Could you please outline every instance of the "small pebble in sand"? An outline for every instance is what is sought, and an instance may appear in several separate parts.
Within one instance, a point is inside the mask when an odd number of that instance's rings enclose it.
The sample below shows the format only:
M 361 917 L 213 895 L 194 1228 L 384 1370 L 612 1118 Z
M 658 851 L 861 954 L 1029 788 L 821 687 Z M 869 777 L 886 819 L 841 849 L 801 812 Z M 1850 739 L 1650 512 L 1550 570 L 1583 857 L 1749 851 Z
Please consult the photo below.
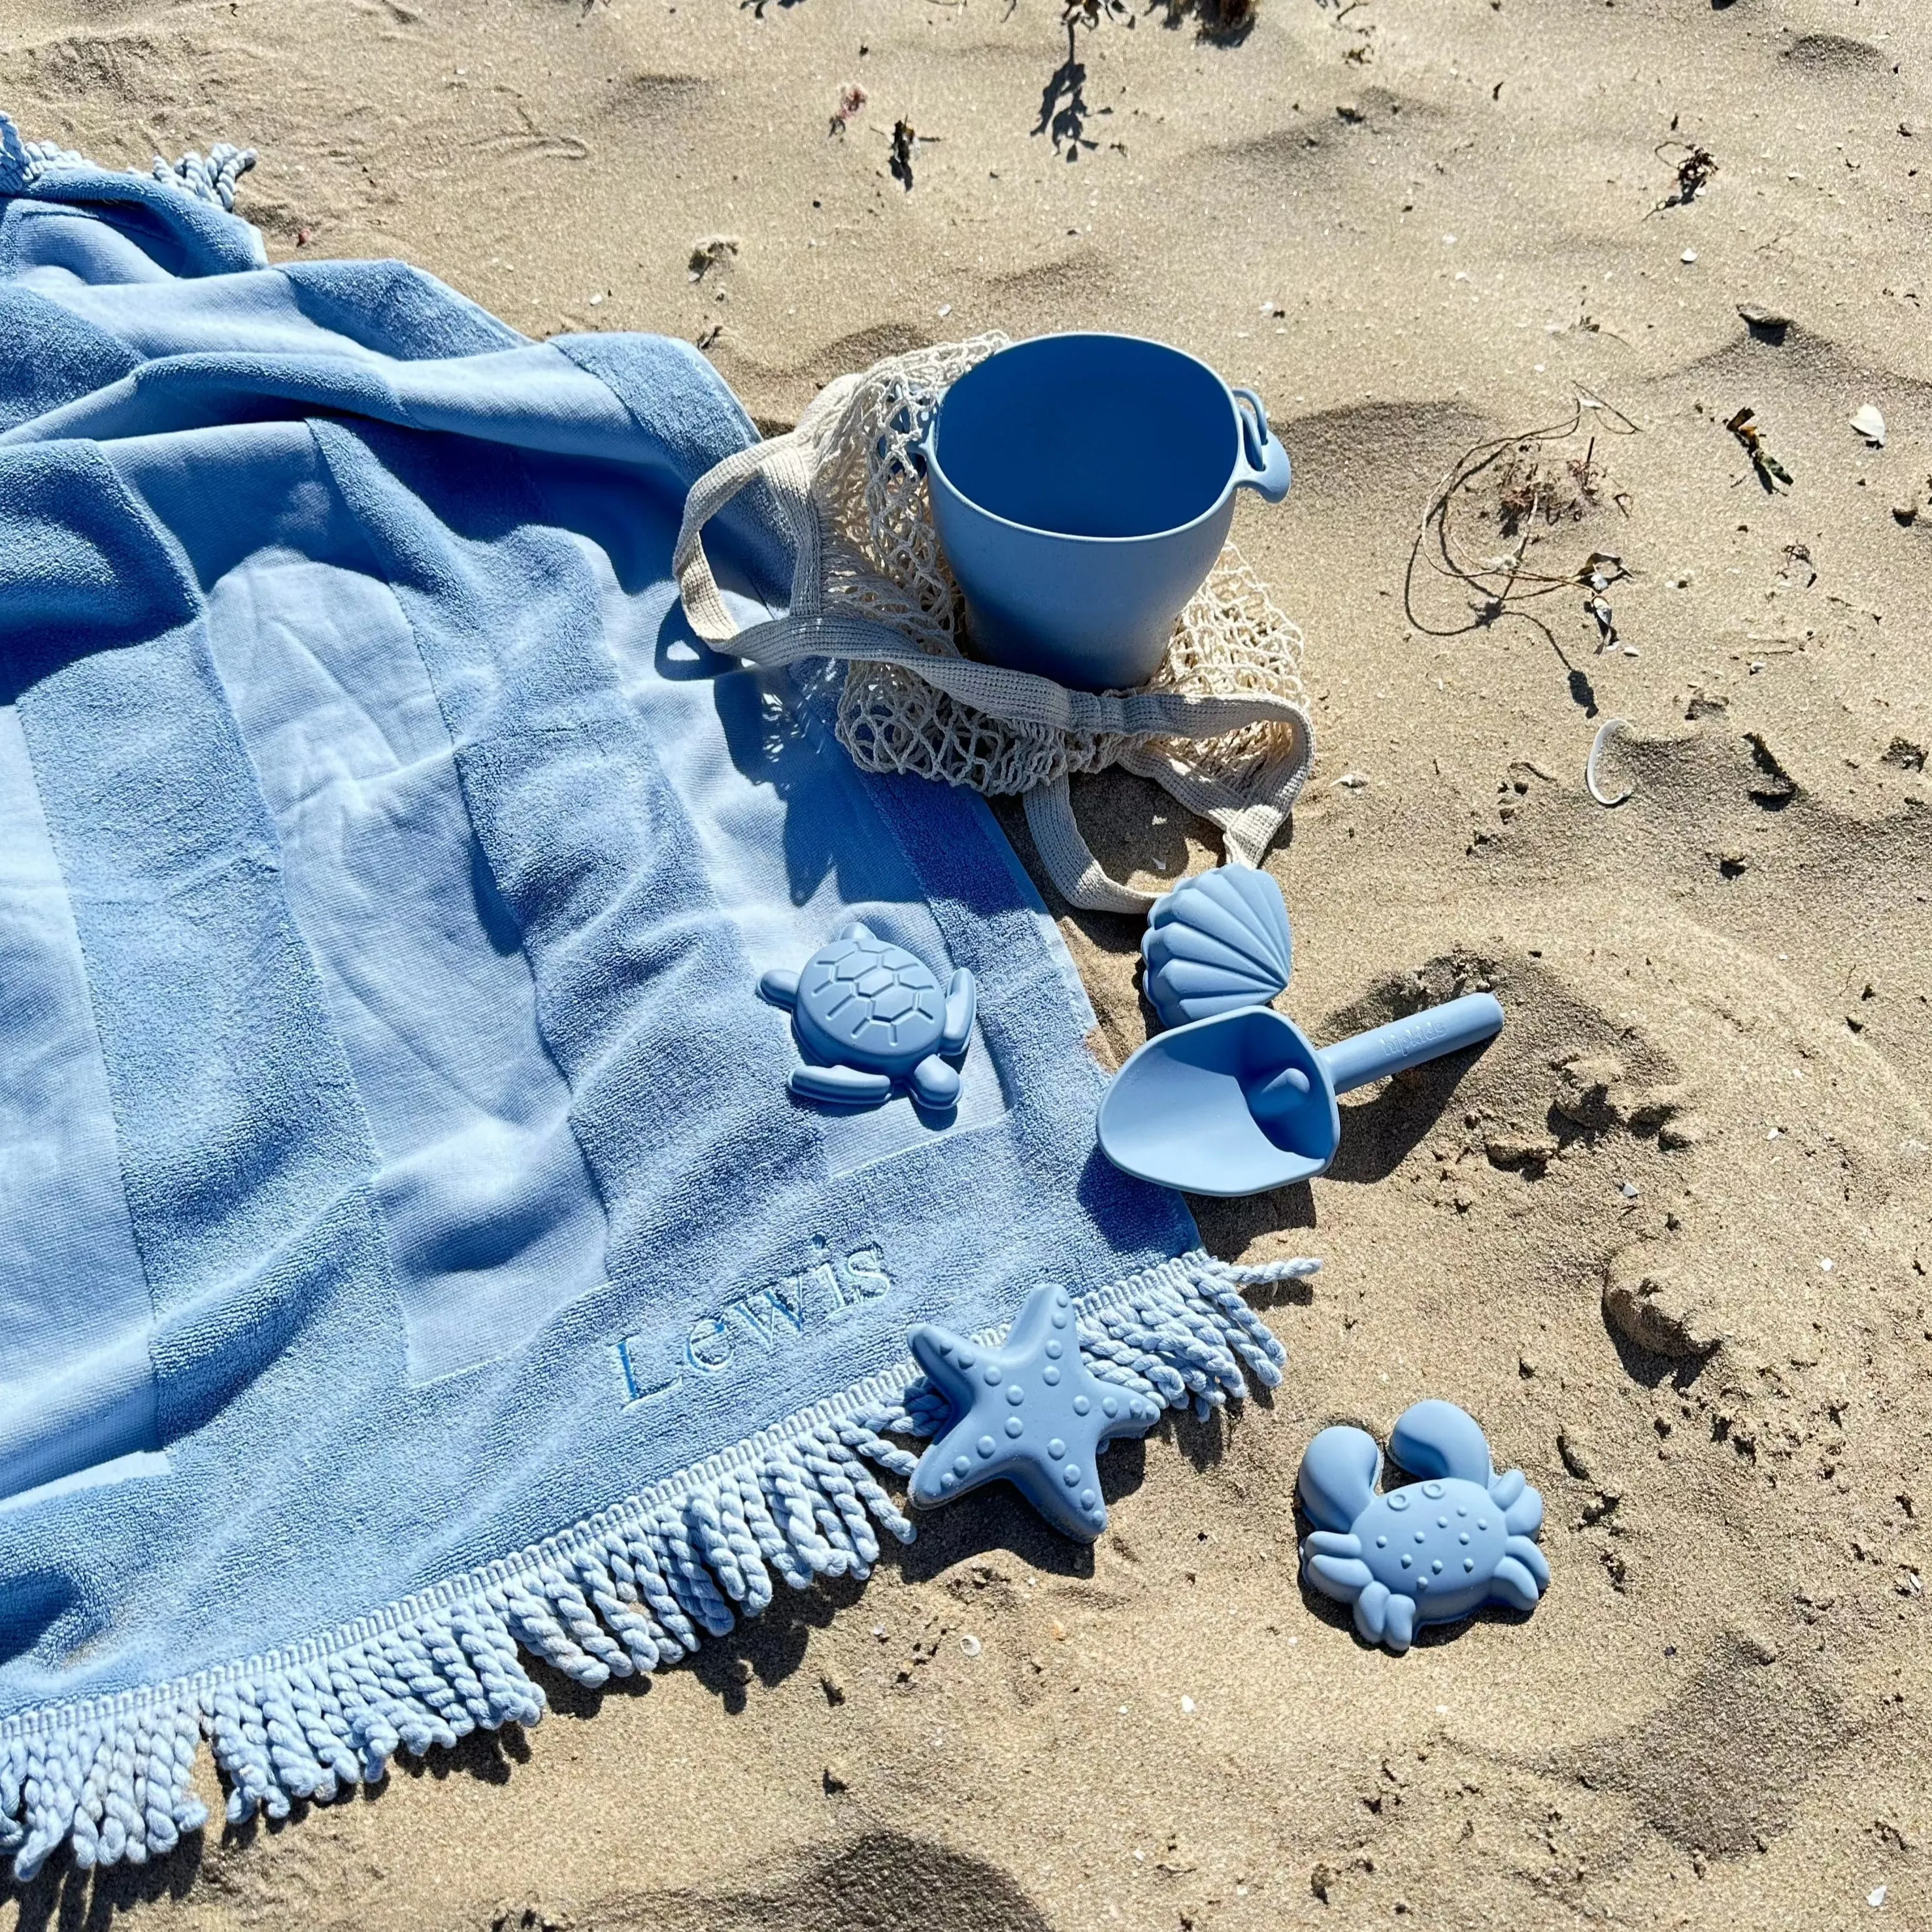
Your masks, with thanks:
M 1192 1714 L 1196 1708 L 1194 1700 L 1190 1696 L 1184 1695 L 1180 1698 L 1180 1707 L 1184 1714 Z
M 1639 1198 L 1640 1191 L 1636 1184 L 1626 1181 L 1621 1184 L 1619 1191 L 1624 1198 L 1632 1200 Z
M 1885 1903 L 1887 1894 L 1887 1886 L 1881 1883 L 1867 1895 L 1866 1901 L 1868 1906 L 1875 1909 L 1882 1906 Z
M 960 1647 L 964 1654 L 970 1659 L 976 1658 L 981 1654 L 982 1648 L 981 1640 L 976 1635 L 968 1634 L 961 1636 Z
M 1819 1264 L 1822 1272 L 1828 1273 L 1834 1271 L 1835 1265 L 1834 1261 L 1828 1258 L 1820 1258 Z
M 1358 772 L 1348 772 L 1340 775 L 1335 782 L 1336 786 L 1350 790 L 1360 789 L 1366 787 L 1370 782 L 1366 776 Z
M 1682 254 L 1681 260 L 1684 265 L 1692 265 L 1696 263 L 1699 259 L 1697 251 L 1692 249 L 1687 249 Z

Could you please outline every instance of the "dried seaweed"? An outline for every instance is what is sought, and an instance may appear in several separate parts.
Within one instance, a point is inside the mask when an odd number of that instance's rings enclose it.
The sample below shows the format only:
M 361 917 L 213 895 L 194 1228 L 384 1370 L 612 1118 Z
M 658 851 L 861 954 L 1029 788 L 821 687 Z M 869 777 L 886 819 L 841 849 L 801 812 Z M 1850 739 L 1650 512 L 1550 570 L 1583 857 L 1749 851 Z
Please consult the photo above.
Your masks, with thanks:
M 1611 490 L 1597 448 L 1602 437 L 1637 434 L 1638 425 L 1612 406 L 1580 396 L 1568 421 L 1478 442 L 1460 458 L 1431 499 L 1414 542 L 1405 580 L 1405 609 L 1412 626 L 1430 637 L 1454 638 L 1512 619 L 1528 623 L 1548 642 L 1568 674 L 1572 698 L 1594 716 L 1595 700 L 1587 677 L 1570 661 L 1550 626 L 1530 605 L 1561 592 L 1585 587 L 1584 608 L 1595 626 L 1599 652 L 1620 643 L 1606 592 L 1629 574 L 1619 555 L 1598 545 L 1573 563 L 1546 557 L 1549 548 L 1608 506 L 1624 511 L 1628 499 Z M 1433 575 L 1460 586 L 1469 598 L 1466 618 L 1449 624 L 1431 622 L 1418 609 L 1418 592 Z M 1475 533 L 1486 526 L 1502 547 L 1478 554 Z
M 1667 140 L 1654 151 L 1660 158 L 1675 167 L 1676 190 L 1659 204 L 1654 212 L 1672 207 L 1686 206 L 1698 197 L 1720 168 L 1712 152 L 1700 145 Z
M 1754 418 L 1754 410 L 1748 406 L 1740 409 L 1725 425 L 1748 452 L 1758 478 L 1767 493 L 1774 494 L 1780 482 L 1788 491 L 1793 485 L 1793 478 L 1764 444 Z
M 915 148 L 921 140 L 935 138 L 920 136 L 910 122 L 901 118 L 896 121 L 891 136 L 891 151 L 889 166 L 892 176 L 901 182 L 905 191 L 910 194 L 915 184 L 912 165 Z

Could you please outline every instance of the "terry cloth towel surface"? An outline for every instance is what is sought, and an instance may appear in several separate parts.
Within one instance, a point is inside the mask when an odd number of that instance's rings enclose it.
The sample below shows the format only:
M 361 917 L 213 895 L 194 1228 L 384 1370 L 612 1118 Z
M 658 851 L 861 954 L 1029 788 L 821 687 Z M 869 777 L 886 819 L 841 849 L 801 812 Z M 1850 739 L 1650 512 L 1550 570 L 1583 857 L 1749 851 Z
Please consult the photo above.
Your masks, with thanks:
M 27 148 L 0 119 L 0 1850 L 26 1877 L 65 1840 L 82 1864 L 158 1855 L 203 1821 L 189 1774 L 205 1736 L 239 1820 L 380 1778 L 388 1757 L 541 1712 L 525 1652 L 586 1683 L 659 1666 L 814 1575 L 862 1574 L 909 1525 L 884 1486 L 944 1417 L 904 1352 L 914 1322 L 994 1331 L 1043 1277 L 1069 1286 L 1095 1371 L 1164 1404 L 1216 1403 L 1276 1374 L 1281 1351 L 1238 1292 L 1258 1277 L 1205 1257 L 1179 1199 L 1121 1175 L 1096 1153 L 1090 1012 L 1053 928 L 980 800 L 934 784 L 857 773 L 808 687 L 710 653 L 682 623 L 669 563 L 688 484 L 754 431 L 710 367 L 684 344 L 628 334 L 529 341 L 425 275 L 394 263 L 268 264 L 256 231 L 218 205 L 235 163 L 150 181 Z M 789 1022 L 755 993 L 761 971 L 798 965 L 852 912 L 934 968 L 970 967 L 981 994 L 956 1119 L 936 1126 L 905 1101 L 842 1115 L 791 1100 Z M 790 562 L 748 496 L 712 538 L 748 618 L 782 594 Z

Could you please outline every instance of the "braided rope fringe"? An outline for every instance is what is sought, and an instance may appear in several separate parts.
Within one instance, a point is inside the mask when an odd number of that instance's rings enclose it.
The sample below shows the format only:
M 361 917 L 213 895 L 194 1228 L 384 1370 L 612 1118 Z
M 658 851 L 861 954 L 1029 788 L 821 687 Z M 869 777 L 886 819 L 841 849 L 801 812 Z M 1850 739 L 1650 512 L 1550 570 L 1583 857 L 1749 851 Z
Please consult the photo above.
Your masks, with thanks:
M 0 1853 L 27 1882 L 64 1842 L 82 1868 L 163 1856 L 207 1820 L 191 1775 L 203 1736 L 228 1785 L 226 1819 L 285 1818 L 297 1801 L 325 1802 L 383 1778 L 398 1750 L 420 1756 L 477 1730 L 537 1723 L 546 1701 L 521 1656 L 538 1658 L 586 1687 L 668 1666 L 771 1603 L 775 1577 L 798 1589 L 823 1576 L 866 1577 L 880 1557 L 879 1531 L 909 1543 L 916 1531 L 874 1472 L 910 1479 L 918 1456 L 898 1441 L 933 1436 L 947 1420 L 944 1401 L 908 1364 L 516 1556 L 411 1598 L 328 1637 L 158 1688 L 27 1712 L 0 1726 Z M 1236 1268 L 1197 1250 L 1082 1299 L 1078 1334 L 1092 1372 L 1162 1406 L 1207 1414 L 1245 1394 L 1245 1376 L 1267 1388 L 1279 1384 L 1286 1351 L 1242 1297 L 1242 1289 L 1313 1274 L 1320 1264 L 1305 1258 Z
M 206 156 L 190 151 L 172 164 L 157 156 L 148 172 L 153 179 L 233 212 L 236 182 L 256 164 L 257 152 L 221 142 L 212 147 Z M 18 192 L 51 171 L 94 166 L 86 155 L 51 142 L 23 142 L 11 120 L 0 112 L 0 192 Z M 143 172 L 137 167 L 128 171 L 138 175 Z

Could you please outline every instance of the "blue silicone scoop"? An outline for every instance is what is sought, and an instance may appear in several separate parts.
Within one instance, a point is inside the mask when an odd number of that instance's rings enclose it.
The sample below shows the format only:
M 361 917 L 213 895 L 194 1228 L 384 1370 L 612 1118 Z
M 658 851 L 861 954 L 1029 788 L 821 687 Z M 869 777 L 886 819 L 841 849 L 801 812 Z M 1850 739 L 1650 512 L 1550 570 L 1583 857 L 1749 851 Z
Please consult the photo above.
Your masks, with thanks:
M 1492 994 L 1470 994 L 1318 1050 L 1289 1019 L 1268 1007 L 1249 1006 L 1157 1034 L 1130 1057 L 1102 1096 L 1097 1121 L 1100 1147 L 1117 1167 L 1142 1178 L 1202 1196 L 1238 1196 L 1262 1192 L 1319 1175 L 1335 1157 L 1341 1127 L 1336 1096 L 1424 1063 L 1478 1045 L 1501 1030 L 1504 1014 Z

